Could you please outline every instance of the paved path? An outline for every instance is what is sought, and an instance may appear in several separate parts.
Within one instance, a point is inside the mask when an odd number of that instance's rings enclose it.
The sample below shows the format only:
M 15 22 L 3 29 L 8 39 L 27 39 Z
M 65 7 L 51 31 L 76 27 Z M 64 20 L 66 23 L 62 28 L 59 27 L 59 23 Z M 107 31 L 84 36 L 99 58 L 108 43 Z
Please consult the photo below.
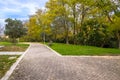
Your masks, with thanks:
M 28 52 L 27 52 L 22 60 L 13 73 L 9 80 L 120 80 L 120 59 L 119 57 L 117 58 L 98 57 L 67 57 L 59 56 L 55 53 L 54 53 L 50 50 L 44 46 L 39 44 L 32 44 Z

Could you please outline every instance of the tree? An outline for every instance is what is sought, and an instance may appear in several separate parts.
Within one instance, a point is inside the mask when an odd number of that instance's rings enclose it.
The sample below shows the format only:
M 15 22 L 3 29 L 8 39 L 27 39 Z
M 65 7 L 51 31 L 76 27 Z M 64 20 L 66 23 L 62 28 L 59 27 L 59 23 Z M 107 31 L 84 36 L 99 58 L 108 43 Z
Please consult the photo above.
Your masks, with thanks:
M 49 14 L 45 11 L 47 10 L 44 10 L 38 9 L 35 15 L 36 17 L 38 26 L 42 29 L 42 32 L 40 33 L 42 36 L 42 38 L 44 42 L 49 40 L 50 42 L 51 38 L 50 40 L 51 32 L 51 27 L 50 29 L 51 20 L 49 18 Z
M 69 21 L 70 21 L 68 17 L 68 13 L 69 13 L 67 6 L 67 0 L 49 0 L 49 1 L 46 5 L 48 12 L 48 13 L 50 16 L 51 21 L 51 25 L 57 24 L 58 22 L 59 21 L 63 20 L 62 21 L 61 24 L 62 22 L 61 26 L 58 27 L 61 28 L 65 29 L 62 31 L 65 35 L 64 36 L 66 44 L 70 43 L 69 42 L 69 28 L 68 24 L 69 26 Z M 57 26 L 59 25 L 53 27 L 51 28 L 58 28 Z M 57 23 L 55 23 L 56 21 Z M 53 30 L 55 29 L 51 29 Z
M 119 21 L 120 23 L 120 17 L 115 16 L 113 21 L 115 22 L 111 24 L 110 29 L 115 35 L 115 36 L 117 39 L 119 50 L 120 48 L 120 26 Z
M 41 28 L 37 22 L 36 16 L 35 15 L 31 15 L 33 16 L 30 16 L 30 18 L 28 22 L 26 22 L 26 26 L 28 29 L 27 35 L 26 36 L 28 39 L 28 41 L 33 41 L 31 42 L 37 41 L 41 41 L 42 40 L 41 35 Z
M 19 38 L 23 36 L 23 34 L 24 36 L 26 32 L 26 28 L 23 27 L 22 21 L 18 20 L 15 19 L 15 20 L 9 18 L 4 21 L 6 22 L 5 29 L 5 33 L 8 37 L 9 35 L 9 38 L 11 38 L 13 43 L 15 43 L 17 38 Z

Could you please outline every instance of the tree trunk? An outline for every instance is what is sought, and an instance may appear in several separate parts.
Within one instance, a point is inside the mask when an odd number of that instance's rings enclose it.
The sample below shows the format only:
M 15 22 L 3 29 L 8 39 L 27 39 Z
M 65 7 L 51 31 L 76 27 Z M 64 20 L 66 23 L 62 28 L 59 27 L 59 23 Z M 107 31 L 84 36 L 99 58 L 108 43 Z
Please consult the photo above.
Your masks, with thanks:
M 65 20 L 66 32 L 66 44 L 69 44 L 68 34 L 69 30 L 66 22 Z
M 104 39 L 101 45 L 101 47 L 104 47 L 105 41 L 105 39 Z
M 68 30 L 67 23 L 66 18 L 67 20 L 66 14 L 66 10 L 63 14 L 64 19 L 64 23 L 63 23 L 65 31 L 65 41 L 67 45 L 69 43 L 68 36 Z M 61 0 L 63 8 L 64 6 L 65 8 L 65 2 L 62 0 Z
M 120 50 L 120 33 L 118 36 L 118 47 Z
M 73 35 L 73 41 L 75 45 L 75 41 L 76 29 L 76 7 L 75 9 L 76 5 L 74 4 L 73 8 L 73 12 L 74 22 Z
M 108 13 L 107 16 L 107 17 L 110 22 L 113 23 L 112 19 L 110 17 Z
M 119 45 L 119 47 L 118 47 L 120 50 L 120 39 L 118 43 Z
M 57 39 L 57 29 L 56 27 L 54 37 L 56 43 Z
M 68 33 L 69 30 L 67 24 L 66 20 L 65 20 L 64 19 L 64 24 L 65 34 L 65 38 L 66 44 L 69 44 Z M 66 19 L 66 16 L 65 18 Z
M 16 38 L 12 38 L 12 41 L 13 45 L 16 45 Z
M 118 30 L 116 34 L 117 35 L 118 43 L 118 47 L 120 50 L 120 32 Z
M 82 15 L 81 20 L 81 27 L 83 25 L 85 14 L 85 7 L 86 6 L 82 5 L 82 13 L 81 17 Z

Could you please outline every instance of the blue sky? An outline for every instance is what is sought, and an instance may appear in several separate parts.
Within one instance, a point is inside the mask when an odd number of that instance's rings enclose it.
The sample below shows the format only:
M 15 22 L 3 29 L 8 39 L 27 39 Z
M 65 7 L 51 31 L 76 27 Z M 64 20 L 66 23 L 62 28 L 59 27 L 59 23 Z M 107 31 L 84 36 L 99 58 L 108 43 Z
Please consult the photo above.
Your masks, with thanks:
M 5 24 L 4 20 L 7 18 L 13 18 L 14 20 L 14 18 L 22 20 L 26 20 L 30 17 L 28 16 L 31 15 L 35 13 L 37 9 L 42 8 L 40 9 L 44 9 L 45 3 L 49 0 L 0 0 L 0 24 L 3 25 Z

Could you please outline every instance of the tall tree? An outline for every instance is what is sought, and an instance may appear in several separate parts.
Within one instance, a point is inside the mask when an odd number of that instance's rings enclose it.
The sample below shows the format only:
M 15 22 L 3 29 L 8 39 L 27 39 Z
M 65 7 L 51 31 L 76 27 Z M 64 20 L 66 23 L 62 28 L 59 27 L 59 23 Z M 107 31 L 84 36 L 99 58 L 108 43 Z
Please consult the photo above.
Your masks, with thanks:
M 68 15 L 72 14 L 71 15 L 73 26 L 73 37 L 74 45 L 76 41 L 75 38 L 76 33 L 78 33 L 77 24 L 79 14 L 78 10 L 79 12 L 79 6 L 78 8 L 79 5 L 77 0 L 73 0 L 69 1 L 67 0 L 68 2 L 67 3 L 69 6 L 70 10 L 70 14 Z
M 35 15 L 31 16 L 30 17 L 30 18 L 28 22 L 27 21 L 26 25 L 28 29 L 27 36 L 30 42 L 31 41 L 41 41 L 41 27 L 37 24 L 37 20 Z
M 22 36 L 26 34 L 26 28 L 23 27 L 22 21 L 18 20 L 15 19 L 15 20 L 9 18 L 5 20 L 6 24 L 5 29 L 5 34 L 9 36 L 9 38 L 11 38 L 13 43 L 17 42 L 16 41 L 16 38 L 20 38 Z
M 111 26 L 110 25 L 110 29 L 115 35 L 115 36 L 117 39 L 119 50 L 120 48 L 120 26 L 119 21 L 120 23 L 120 17 L 115 16 L 114 20 L 113 18 L 114 23 L 110 24 Z
M 66 41 L 65 41 L 67 45 L 69 42 L 69 38 L 68 40 L 69 34 L 68 36 L 69 32 L 68 22 L 69 22 L 68 16 L 68 12 L 66 8 L 66 0 L 50 0 L 46 5 L 46 6 L 48 10 L 48 12 L 51 18 L 51 22 L 53 22 L 57 19 L 62 19 L 63 23 L 62 21 L 62 27 L 64 28 L 63 32 L 65 33 L 65 37 L 64 37 Z M 52 23 L 51 25 L 53 25 Z M 54 25 L 54 27 L 55 27 L 55 26 Z M 59 26 L 59 28 L 60 28 L 60 27 Z

